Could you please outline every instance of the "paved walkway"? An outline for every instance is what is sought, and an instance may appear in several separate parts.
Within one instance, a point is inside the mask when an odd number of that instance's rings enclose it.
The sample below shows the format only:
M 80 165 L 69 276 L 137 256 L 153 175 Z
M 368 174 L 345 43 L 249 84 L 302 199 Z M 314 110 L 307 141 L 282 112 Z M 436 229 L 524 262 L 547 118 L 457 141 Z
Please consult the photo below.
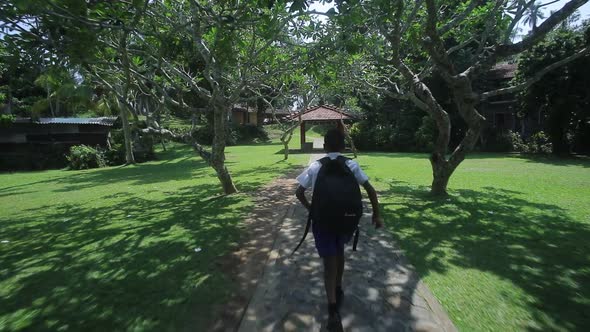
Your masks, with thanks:
M 352 252 L 351 247 L 347 247 L 346 252 L 347 259 L 343 285 L 345 296 L 341 312 L 343 324 L 346 331 L 457 331 L 443 309 L 410 266 L 405 261 L 396 247 L 390 234 L 385 231 L 375 231 L 370 223 L 370 214 L 366 214 L 361 222 L 361 235 L 357 252 Z M 311 233 L 295 255 L 289 256 L 303 233 L 307 213 L 300 205 L 292 204 L 280 225 L 267 265 L 245 312 L 238 331 L 324 331 L 327 318 L 326 301 L 323 284 L 321 259 L 316 254 Z M 319 155 L 311 155 L 314 161 Z

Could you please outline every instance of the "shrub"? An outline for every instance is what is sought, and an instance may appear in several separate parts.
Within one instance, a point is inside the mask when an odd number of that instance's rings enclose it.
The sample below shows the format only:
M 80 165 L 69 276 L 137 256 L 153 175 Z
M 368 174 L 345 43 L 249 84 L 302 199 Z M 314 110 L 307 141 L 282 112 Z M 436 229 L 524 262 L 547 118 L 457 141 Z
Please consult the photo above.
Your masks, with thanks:
M 4 114 L 0 115 L 0 127 L 8 127 L 14 122 L 15 118 L 13 115 L 9 114 Z
M 252 142 L 264 142 L 269 140 L 268 134 L 264 128 L 254 125 L 247 124 L 245 125 L 241 125 L 231 128 L 232 134 L 231 132 L 232 139 L 235 139 L 236 143 L 239 142 L 243 143 Z
M 415 145 L 416 151 L 421 152 L 431 152 L 434 148 L 434 144 L 437 133 L 437 129 L 435 121 L 429 116 L 425 116 L 422 118 L 422 122 L 415 135 Z
M 539 131 L 530 137 L 528 141 L 527 145 L 529 149 L 529 153 L 540 154 L 548 154 L 552 153 L 553 148 L 551 143 L 546 135 L 543 131 Z
M 374 130 L 370 127 L 366 121 L 361 121 L 352 125 L 350 129 L 350 135 L 355 144 L 358 149 L 363 150 L 372 150 L 376 149 Z
M 69 168 L 77 170 L 104 167 L 106 166 L 106 162 L 104 158 L 103 152 L 99 150 L 89 146 L 83 145 L 75 145 L 70 148 L 70 152 L 67 158 Z
M 528 151 L 528 147 L 525 143 L 521 136 L 518 132 L 515 132 L 509 131 L 507 135 L 508 138 L 510 142 L 511 147 L 511 151 L 515 151 L 525 153 L 529 152 Z
M 525 141 L 522 138 L 519 133 L 509 131 L 508 136 L 511 142 L 512 150 L 522 153 L 529 154 L 548 154 L 552 153 L 552 144 L 542 130 L 534 134 Z
M 207 145 L 211 145 L 213 141 L 213 138 L 214 134 L 212 126 L 208 125 L 203 125 L 205 126 L 200 126 L 195 128 L 191 133 L 193 138 L 200 144 Z
M 150 136 L 144 135 L 140 135 L 136 132 L 132 132 L 133 142 L 133 150 L 135 161 L 139 163 L 155 159 L 154 147 L 154 139 Z M 122 130 L 111 130 L 111 148 L 104 152 L 105 159 L 110 166 L 120 165 L 125 163 L 125 154 L 124 135 Z

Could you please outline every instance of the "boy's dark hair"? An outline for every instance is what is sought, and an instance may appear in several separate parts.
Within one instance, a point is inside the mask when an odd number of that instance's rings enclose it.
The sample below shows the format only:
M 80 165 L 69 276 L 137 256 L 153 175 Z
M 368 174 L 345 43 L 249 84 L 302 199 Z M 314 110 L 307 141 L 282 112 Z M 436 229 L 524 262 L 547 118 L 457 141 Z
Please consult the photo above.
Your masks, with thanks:
M 329 152 L 339 152 L 345 149 L 345 138 L 343 133 L 337 128 L 332 129 L 328 130 L 324 137 L 324 141 L 325 149 Z

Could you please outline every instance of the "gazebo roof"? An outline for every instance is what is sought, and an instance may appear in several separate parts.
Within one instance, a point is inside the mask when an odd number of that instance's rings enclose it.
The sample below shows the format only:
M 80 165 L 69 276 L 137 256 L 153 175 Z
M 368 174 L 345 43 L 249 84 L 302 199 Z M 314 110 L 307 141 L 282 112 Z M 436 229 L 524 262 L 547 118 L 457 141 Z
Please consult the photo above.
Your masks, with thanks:
M 302 121 L 323 121 L 346 120 L 352 120 L 357 118 L 352 115 L 347 113 L 343 110 L 333 105 L 316 105 L 308 108 L 294 115 L 292 119 L 296 119 L 300 116 Z

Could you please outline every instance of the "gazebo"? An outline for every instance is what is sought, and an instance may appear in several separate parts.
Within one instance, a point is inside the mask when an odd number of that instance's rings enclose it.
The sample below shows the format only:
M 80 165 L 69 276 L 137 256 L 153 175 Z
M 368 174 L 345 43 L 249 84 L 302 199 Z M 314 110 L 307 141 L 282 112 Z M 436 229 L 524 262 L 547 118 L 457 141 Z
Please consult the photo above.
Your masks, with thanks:
M 301 123 L 300 127 L 301 133 L 301 151 L 307 151 L 313 149 L 313 143 L 306 143 L 306 138 L 305 133 L 307 124 L 327 124 L 331 123 L 337 125 L 335 126 L 345 134 L 344 122 L 350 122 L 356 120 L 356 117 L 333 105 L 320 105 L 316 106 L 310 107 L 294 115 L 293 120 L 298 119 Z

